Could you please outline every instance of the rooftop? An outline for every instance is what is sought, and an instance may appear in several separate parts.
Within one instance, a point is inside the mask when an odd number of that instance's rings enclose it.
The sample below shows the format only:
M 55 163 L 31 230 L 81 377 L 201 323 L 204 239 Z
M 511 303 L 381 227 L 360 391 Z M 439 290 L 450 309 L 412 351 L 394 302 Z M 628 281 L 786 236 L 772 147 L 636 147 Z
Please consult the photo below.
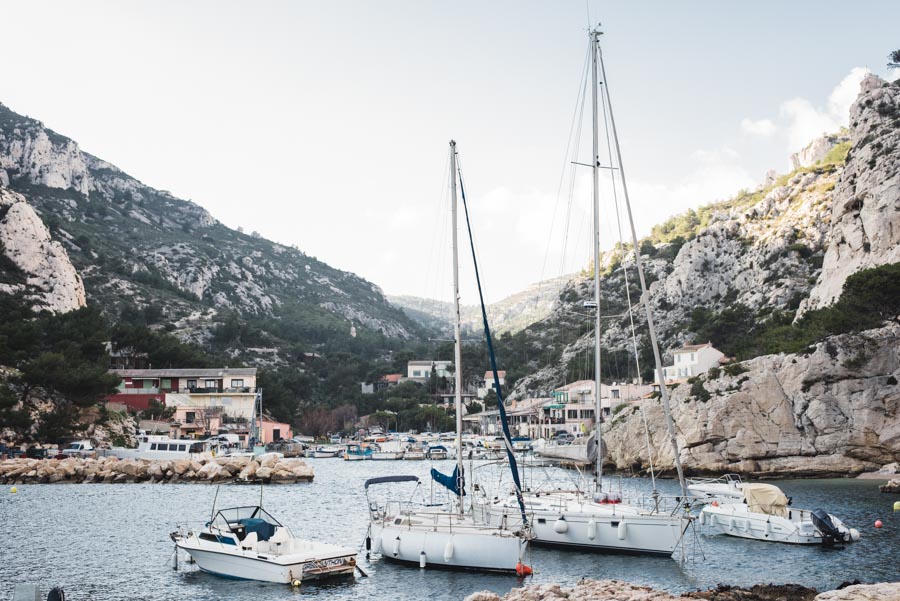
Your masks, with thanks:
M 417 360 L 415 361 L 409 361 L 407 365 L 416 366 L 431 366 L 432 364 L 441 365 L 447 365 L 452 364 L 452 361 L 446 360 Z
M 176 369 L 115 369 L 109 371 L 125 378 L 156 378 L 179 377 L 203 377 L 250 376 L 257 376 L 257 368 L 229 368 L 198 368 Z
M 695 352 L 704 348 L 712 347 L 711 342 L 697 345 L 685 345 L 680 348 L 673 351 L 673 353 Z

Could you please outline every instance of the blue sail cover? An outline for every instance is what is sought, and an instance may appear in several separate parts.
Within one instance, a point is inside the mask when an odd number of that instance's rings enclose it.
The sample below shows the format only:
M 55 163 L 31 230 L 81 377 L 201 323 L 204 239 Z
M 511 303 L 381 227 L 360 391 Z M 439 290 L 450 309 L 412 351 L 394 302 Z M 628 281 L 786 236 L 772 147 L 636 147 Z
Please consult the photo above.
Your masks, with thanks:
M 434 468 L 431 469 L 431 477 L 437 482 L 458 496 L 460 496 L 460 489 L 458 485 L 459 481 L 459 468 L 456 466 L 452 475 L 447 475 L 440 472 Z M 464 495 L 465 491 L 463 490 L 462 494 Z
M 462 175 L 459 170 L 459 179 L 461 196 L 465 213 L 466 221 L 480 301 L 484 329 L 494 382 L 499 383 L 500 381 L 483 295 L 474 243 Z M 503 433 L 505 447 L 516 491 L 516 495 L 521 514 L 523 526 L 528 527 L 528 522 L 517 464 L 511 440 L 511 436 L 500 386 L 496 385 L 494 389 L 496 393 L 498 410 Z

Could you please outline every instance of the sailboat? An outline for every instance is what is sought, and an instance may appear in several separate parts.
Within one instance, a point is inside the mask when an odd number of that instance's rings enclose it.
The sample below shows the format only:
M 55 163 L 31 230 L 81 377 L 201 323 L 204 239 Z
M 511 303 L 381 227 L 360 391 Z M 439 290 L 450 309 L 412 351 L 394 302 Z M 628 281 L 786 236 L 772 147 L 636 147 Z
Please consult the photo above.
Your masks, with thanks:
M 528 522 L 523 513 L 515 530 L 502 525 L 489 525 L 475 518 L 472 512 L 466 510 L 466 495 L 462 453 L 456 453 L 457 463 L 452 476 L 432 470 L 432 477 L 450 491 L 454 497 L 452 504 L 437 506 L 429 503 L 415 504 L 411 500 L 378 502 L 370 499 L 369 490 L 373 485 L 420 483 L 417 476 L 387 476 L 368 479 L 364 485 L 369 509 L 370 525 L 366 541 L 367 548 L 389 560 L 417 565 L 421 568 L 442 568 L 513 572 L 523 576 L 532 573 L 523 561 L 530 537 Z M 462 448 L 462 397 L 461 325 L 459 299 L 457 212 L 457 153 L 455 141 L 450 141 L 453 263 L 453 292 L 455 316 L 455 379 L 456 449 Z
M 602 167 L 599 161 L 598 93 L 601 80 L 606 92 L 604 114 L 609 116 L 609 128 L 615 140 L 616 158 L 631 226 L 632 239 L 643 298 L 647 298 L 646 284 L 641 264 L 624 174 L 599 41 L 601 33 L 598 27 L 590 32 L 593 122 L 593 152 L 592 171 L 594 286 L 594 302 L 585 306 L 592 306 L 594 311 L 594 369 L 595 427 L 593 451 L 587 448 L 586 459 L 596 466 L 593 490 L 524 491 L 526 514 L 531 517 L 535 543 L 575 549 L 658 555 L 672 555 L 693 520 L 685 504 L 687 495 L 665 387 L 660 391 L 682 491 L 681 497 L 667 498 L 655 493 L 642 499 L 623 499 L 618 493 L 604 490 L 602 474 L 601 400 L 600 361 L 601 356 L 600 271 L 597 265 L 600 250 L 599 171 Z M 517 495 L 482 499 L 479 510 L 486 521 L 496 525 L 517 526 L 520 522 Z M 643 302 L 660 381 L 664 381 L 653 319 L 648 302 Z

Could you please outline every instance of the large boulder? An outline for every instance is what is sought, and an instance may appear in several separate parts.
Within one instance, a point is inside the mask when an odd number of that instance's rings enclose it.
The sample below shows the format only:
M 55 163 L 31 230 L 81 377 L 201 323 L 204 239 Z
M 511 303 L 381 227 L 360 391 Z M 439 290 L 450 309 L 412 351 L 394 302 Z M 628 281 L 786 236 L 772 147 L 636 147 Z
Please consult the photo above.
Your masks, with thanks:
M 257 473 L 259 466 L 255 461 L 251 461 L 239 472 L 238 478 L 245 481 L 254 479 Z

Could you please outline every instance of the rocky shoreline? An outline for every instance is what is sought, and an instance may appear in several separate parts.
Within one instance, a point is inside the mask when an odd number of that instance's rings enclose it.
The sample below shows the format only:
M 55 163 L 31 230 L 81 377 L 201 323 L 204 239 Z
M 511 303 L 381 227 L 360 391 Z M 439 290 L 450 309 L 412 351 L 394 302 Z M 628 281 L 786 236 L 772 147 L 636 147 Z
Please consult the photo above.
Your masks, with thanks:
M 815 589 L 793 584 L 764 584 L 743 588 L 721 585 L 705 591 L 688 592 L 678 596 L 651 588 L 617 580 L 594 580 L 584 579 L 571 588 L 564 588 L 557 584 L 538 584 L 517 588 L 502 596 L 490 591 L 477 592 L 467 596 L 464 601 L 675 601 L 687 599 L 701 599 L 709 601 L 895 601 L 900 598 L 900 583 L 850 584 L 835 590 L 820 593 Z
M 275 454 L 268 454 L 257 457 L 215 457 L 205 454 L 195 460 L 184 459 L 172 460 L 119 459 L 113 457 L 52 459 L 11 459 L 0 461 L 0 484 L 95 483 L 245 483 L 290 484 L 301 482 L 311 482 L 314 478 L 314 470 L 302 460 L 282 458 Z

